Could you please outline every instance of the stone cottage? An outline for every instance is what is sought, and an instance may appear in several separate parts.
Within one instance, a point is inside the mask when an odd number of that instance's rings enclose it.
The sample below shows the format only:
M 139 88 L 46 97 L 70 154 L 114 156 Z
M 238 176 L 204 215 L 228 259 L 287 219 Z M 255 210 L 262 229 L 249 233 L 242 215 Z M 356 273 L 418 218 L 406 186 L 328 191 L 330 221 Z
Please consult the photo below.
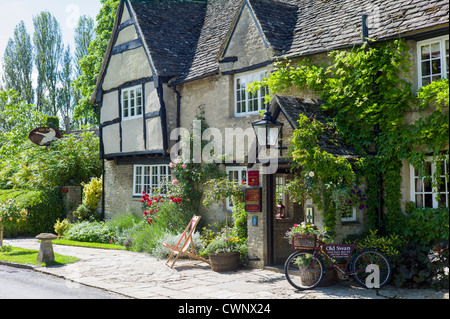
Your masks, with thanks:
M 108 217 L 128 209 L 139 209 L 141 192 L 170 177 L 170 149 L 177 142 L 169 138 L 173 129 L 181 127 L 190 129 L 200 106 L 204 109 L 206 121 L 210 127 L 219 129 L 225 137 L 225 129 L 250 129 L 253 123 L 261 119 L 259 112 L 266 109 L 264 89 L 253 95 L 246 91 L 246 84 L 262 79 L 274 69 L 274 62 L 280 59 L 296 59 L 308 56 L 314 61 L 326 61 L 328 51 L 362 45 L 362 15 L 368 15 L 370 37 L 378 42 L 401 38 L 406 40 L 410 49 L 413 67 L 407 75 L 415 89 L 438 78 L 448 78 L 449 37 L 448 32 L 448 1 L 438 0 L 379 0 L 371 1 L 355 0 L 333 1 L 303 0 L 244 0 L 164 1 L 122 0 L 119 5 L 110 42 L 91 102 L 99 106 L 100 118 L 101 156 L 104 162 L 104 213 Z M 292 92 L 289 96 L 275 96 L 269 106 L 276 120 L 283 123 L 277 158 L 277 170 L 271 174 L 261 174 L 261 163 L 248 163 L 249 154 L 245 153 L 243 161 L 236 158 L 222 167 L 232 179 L 246 181 L 250 171 L 258 175 L 262 198 L 260 212 L 248 212 L 249 238 L 249 253 L 252 266 L 257 267 L 282 263 L 290 252 L 289 246 L 283 236 L 288 228 L 309 218 L 308 214 L 314 214 L 315 222 L 320 224 L 321 218 L 313 203 L 295 204 L 283 192 L 283 185 L 292 177 L 289 161 L 285 156 L 288 138 L 296 128 L 296 120 L 300 113 L 314 110 L 319 102 L 309 93 Z M 405 200 L 421 201 L 426 205 L 436 205 L 428 198 L 434 191 L 416 188 L 414 170 L 404 163 L 402 193 Z M 355 233 L 365 229 L 364 216 L 357 215 L 340 221 L 339 229 L 342 234 Z M 286 219 L 275 219 L 277 202 L 280 198 L 286 208 Z M 337 156 L 357 156 L 352 147 L 340 147 L 333 153 Z M 201 212 L 205 220 L 214 220 L 221 207 L 215 207 L 210 211 Z M 248 144 L 255 144 L 255 133 L 248 135 Z M 442 192 L 448 204 L 448 188 Z M 440 68 L 427 67 L 431 62 Z M 228 210 L 233 203 L 227 202 Z

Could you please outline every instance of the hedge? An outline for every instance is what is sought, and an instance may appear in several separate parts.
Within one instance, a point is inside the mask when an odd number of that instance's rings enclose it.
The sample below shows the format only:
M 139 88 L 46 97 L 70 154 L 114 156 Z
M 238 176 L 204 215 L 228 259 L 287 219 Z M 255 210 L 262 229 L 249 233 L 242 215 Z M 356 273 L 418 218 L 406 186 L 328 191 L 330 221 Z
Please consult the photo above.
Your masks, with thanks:
M 0 190 L 0 202 L 4 203 L 5 202 L 12 199 L 21 204 L 28 212 L 28 218 L 24 223 L 20 223 L 18 227 L 11 226 L 5 227 L 5 237 L 14 237 L 20 235 L 34 236 L 40 233 L 53 233 L 54 231 L 53 227 L 56 221 L 65 217 L 65 209 L 62 195 L 58 189 L 52 190 L 36 190 L 32 191 L 28 190 Z

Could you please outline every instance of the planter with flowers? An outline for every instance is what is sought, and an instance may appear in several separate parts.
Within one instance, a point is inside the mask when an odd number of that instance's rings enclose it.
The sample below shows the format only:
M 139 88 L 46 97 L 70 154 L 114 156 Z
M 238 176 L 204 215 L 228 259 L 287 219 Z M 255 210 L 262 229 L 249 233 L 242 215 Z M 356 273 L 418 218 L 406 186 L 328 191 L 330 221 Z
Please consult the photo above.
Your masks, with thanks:
M 235 271 L 239 268 L 240 254 L 241 250 L 245 249 L 245 245 L 236 237 L 229 238 L 223 234 L 213 239 L 206 248 L 205 251 L 208 255 L 210 260 L 212 270 L 218 272 Z

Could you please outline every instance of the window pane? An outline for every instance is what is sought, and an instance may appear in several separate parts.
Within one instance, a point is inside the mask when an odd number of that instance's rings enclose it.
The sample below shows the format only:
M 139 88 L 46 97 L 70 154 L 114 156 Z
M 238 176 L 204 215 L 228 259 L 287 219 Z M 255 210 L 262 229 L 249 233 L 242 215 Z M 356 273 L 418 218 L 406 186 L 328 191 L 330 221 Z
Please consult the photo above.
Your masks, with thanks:
M 141 115 L 142 113 L 142 88 L 138 88 L 137 90 L 136 97 L 136 115 Z
M 433 206 L 433 195 L 431 194 L 425 194 L 425 207 L 427 207 L 432 208 Z
M 439 42 L 431 44 L 431 57 L 434 58 L 440 58 L 440 43 Z
M 441 194 L 438 200 L 438 207 L 448 207 L 448 194 Z
M 424 180 L 424 184 L 425 188 L 424 187 L 425 192 L 432 192 L 432 183 L 430 179 L 428 178 Z
M 431 162 L 426 162 L 426 166 L 425 173 L 426 176 L 431 176 L 432 174 L 432 167 Z
M 425 61 L 423 62 L 422 63 L 422 76 L 426 76 L 431 74 L 431 68 L 430 61 Z
M 415 200 L 417 207 L 424 207 L 423 199 L 423 195 L 419 194 L 418 193 L 415 197 Z
M 441 193 L 445 193 L 446 191 L 446 178 L 444 177 L 442 178 L 441 178 L 439 186 L 439 192 Z
M 430 46 L 428 45 L 424 45 L 423 47 L 422 45 L 421 52 L 421 59 L 424 60 L 430 59 Z
M 416 179 L 415 182 L 416 180 L 415 185 L 415 191 L 418 192 L 423 192 L 424 188 L 423 190 L 423 184 L 422 179 Z
M 446 70 L 447 78 L 449 78 L 449 40 L 447 40 L 445 41 L 446 61 Z
M 441 75 L 441 61 L 439 60 L 432 60 L 432 74 L 436 75 L 437 74 Z
M 425 77 L 427 78 L 423 78 L 422 81 L 422 86 L 425 86 L 431 83 L 431 81 L 430 77 Z

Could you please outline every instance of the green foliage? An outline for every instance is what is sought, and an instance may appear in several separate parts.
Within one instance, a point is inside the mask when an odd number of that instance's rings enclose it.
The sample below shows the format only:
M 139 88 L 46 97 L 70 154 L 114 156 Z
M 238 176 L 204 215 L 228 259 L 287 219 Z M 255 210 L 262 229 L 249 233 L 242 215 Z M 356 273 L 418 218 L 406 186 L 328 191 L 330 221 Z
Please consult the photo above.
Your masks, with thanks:
M 229 238 L 223 235 L 214 238 L 208 245 L 205 249 L 206 254 L 207 253 L 223 253 L 236 252 L 240 252 L 242 244 L 239 239 L 240 238 L 234 237 Z
M 431 287 L 448 289 L 449 280 L 448 273 L 445 275 L 445 264 L 448 268 L 448 248 L 443 250 L 434 252 L 430 255 L 431 247 L 414 243 L 410 243 L 404 247 L 400 254 L 393 260 L 393 282 L 397 287 L 414 288 L 429 288 Z
M 109 243 L 113 240 L 115 235 L 114 231 L 103 222 L 98 222 L 82 221 L 71 225 L 68 230 L 65 231 L 64 236 L 65 239 L 79 241 L 84 242 Z
M 82 184 L 83 186 L 83 198 L 82 203 L 73 214 L 76 217 L 81 220 L 94 220 L 99 218 L 97 211 L 102 193 L 102 178 L 97 178 L 93 177 L 90 182 L 86 184 Z
M 449 211 L 447 207 L 435 209 L 431 208 L 417 208 L 413 202 L 407 208 L 406 214 L 399 212 L 396 214 L 390 214 L 388 222 L 390 232 L 394 233 L 406 238 L 409 242 L 415 242 L 420 245 L 431 246 L 438 242 L 447 241 L 449 240 Z
M 233 203 L 234 205 L 232 209 L 233 215 L 233 220 L 234 222 L 232 230 L 231 235 L 245 240 L 248 238 L 247 213 L 245 209 L 245 204 L 243 201 L 239 201 L 237 198 L 233 198 Z
M 0 171 L 0 175 L 6 182 L 6 187 L 23 188 L 54 188 L 59 186 L 72 185 L 79 185 L 84 182 L 88 182 L 94 176 L 100 176 L 101 172 L 101 161 L 98 156 L 99 141 L 93 132 L 83 132 L 80 136 L 72 135 L 68 135 L 49 146 L 45 147 L 41 147 L 33 144 L 27 140 L 21 146 L 16 149 L 16 153 L 13 157 L 9 157 L 2 164 Z
M 104 57 L 108 46 L 113 28 L 115 17 L 119 2 L 118 0 L 101 0 L 102 6 L 96 19 L 95 36 L 89 46 L 89 54 L 84 56 L 79 62 L 79 67 L 81 74 L 73 83 L 74 87 L 80 92 L 81 96 L 75 108 L 74 117 L 81 121 L 88 121 L 89 123 L 98 124 L 98 119 L 90 102 L 91 97 L 94 91 L 95 85 L 102 66 Z
M 370 231 L 358 240 L 357 244 L 360 249 L 369 248 L 374 248 L 378 249 L 386 255 L 386 256 L 391 257 L 397 256 L 402 250 L 403 246 L 407 243 L 407 240 L 401 236 L 392 234 L 387 236 L 381 236 L 378 234 L 378 230 Z M 354 240 L 353 236 L 349 236 L 343 241 L 349 244 L 353 244 Z
M 48 189 L 44 190 L 35 191 L 25 190 L 0 190 L 0 203 L 6 198 L 6 200 L 13 200 L 18 203 L 27 210 L 28 214 L 26 221 L 19 223 L 19 228 L 11 235 L 36 235 L 40 233 L 49 233 L 53 232 L 55 222 L 59 219 L 64 218 L 65 210 L 62 196 L 58 189 L 51 190 Z
M 322 106 L 323 111 L 329 118 L 326 123 L 321 123 L 316 119 L 301 115 L 298 121 L 300 127 L 294 132 L 289 155 L 292 157 L 295 179 L 287 188 L 294 200 L 301 201 L 310 197 L 325 210 L 325 224 L 330 228 L 335 228 L 337 206 L 333 204 L 333 196 L 326 192 L 326 187 L 332 183 L 341 187 L 355 186 L 364 179 L 366 183 L 367 214 L 370 228 L 379 227 L 377 216 L 380 179 L 384 183 L 384 204 L 388 215 L 395 215 L 400 211 L 401 160 L 406 159 L 415 167 L 424 168 L 425 160 L 430 152 L 434 152 L 433 160 L 436 161 L 448 154 L 449 117 L 448 106 L 448 79 L 436 81 L 420 90 L 417 97 L 411 91 L 412 85 L 401 76 L 411 67 L 406 41 L 396 40 L 391 42 L 330 52 L 330 65 L 314 65 L 307 59 L 302 59 L 296 67 L 288 61 L 278 63 L 276 70 L 267 78 L 253 85 L 252 91 L 268 85 L 271 94 L 279 94 L 288 88 L 295 87 L 302 90 L 306 88 L 319 94 L 324 102 Z M 318 141 L 320 136 L 325 129 L 333 129 L 341 140 L 351 145 L 360 153 L 358 161 L 334 156 L 319 148 Z M 405 114 L 414 110 L 420 111 L 420 119 L 413 123 L 406 122 Z M 313 177 L 308 176 L 309 171 L 314 173 Z
M 64 232 L 68 230 L 70 226 L 70 223 L 68 219 L 63 219 L 61 222 L 59 218 L 55 223 L 54 228 L 54 229 L 57 235 L 61 238 L 64 233 Z

